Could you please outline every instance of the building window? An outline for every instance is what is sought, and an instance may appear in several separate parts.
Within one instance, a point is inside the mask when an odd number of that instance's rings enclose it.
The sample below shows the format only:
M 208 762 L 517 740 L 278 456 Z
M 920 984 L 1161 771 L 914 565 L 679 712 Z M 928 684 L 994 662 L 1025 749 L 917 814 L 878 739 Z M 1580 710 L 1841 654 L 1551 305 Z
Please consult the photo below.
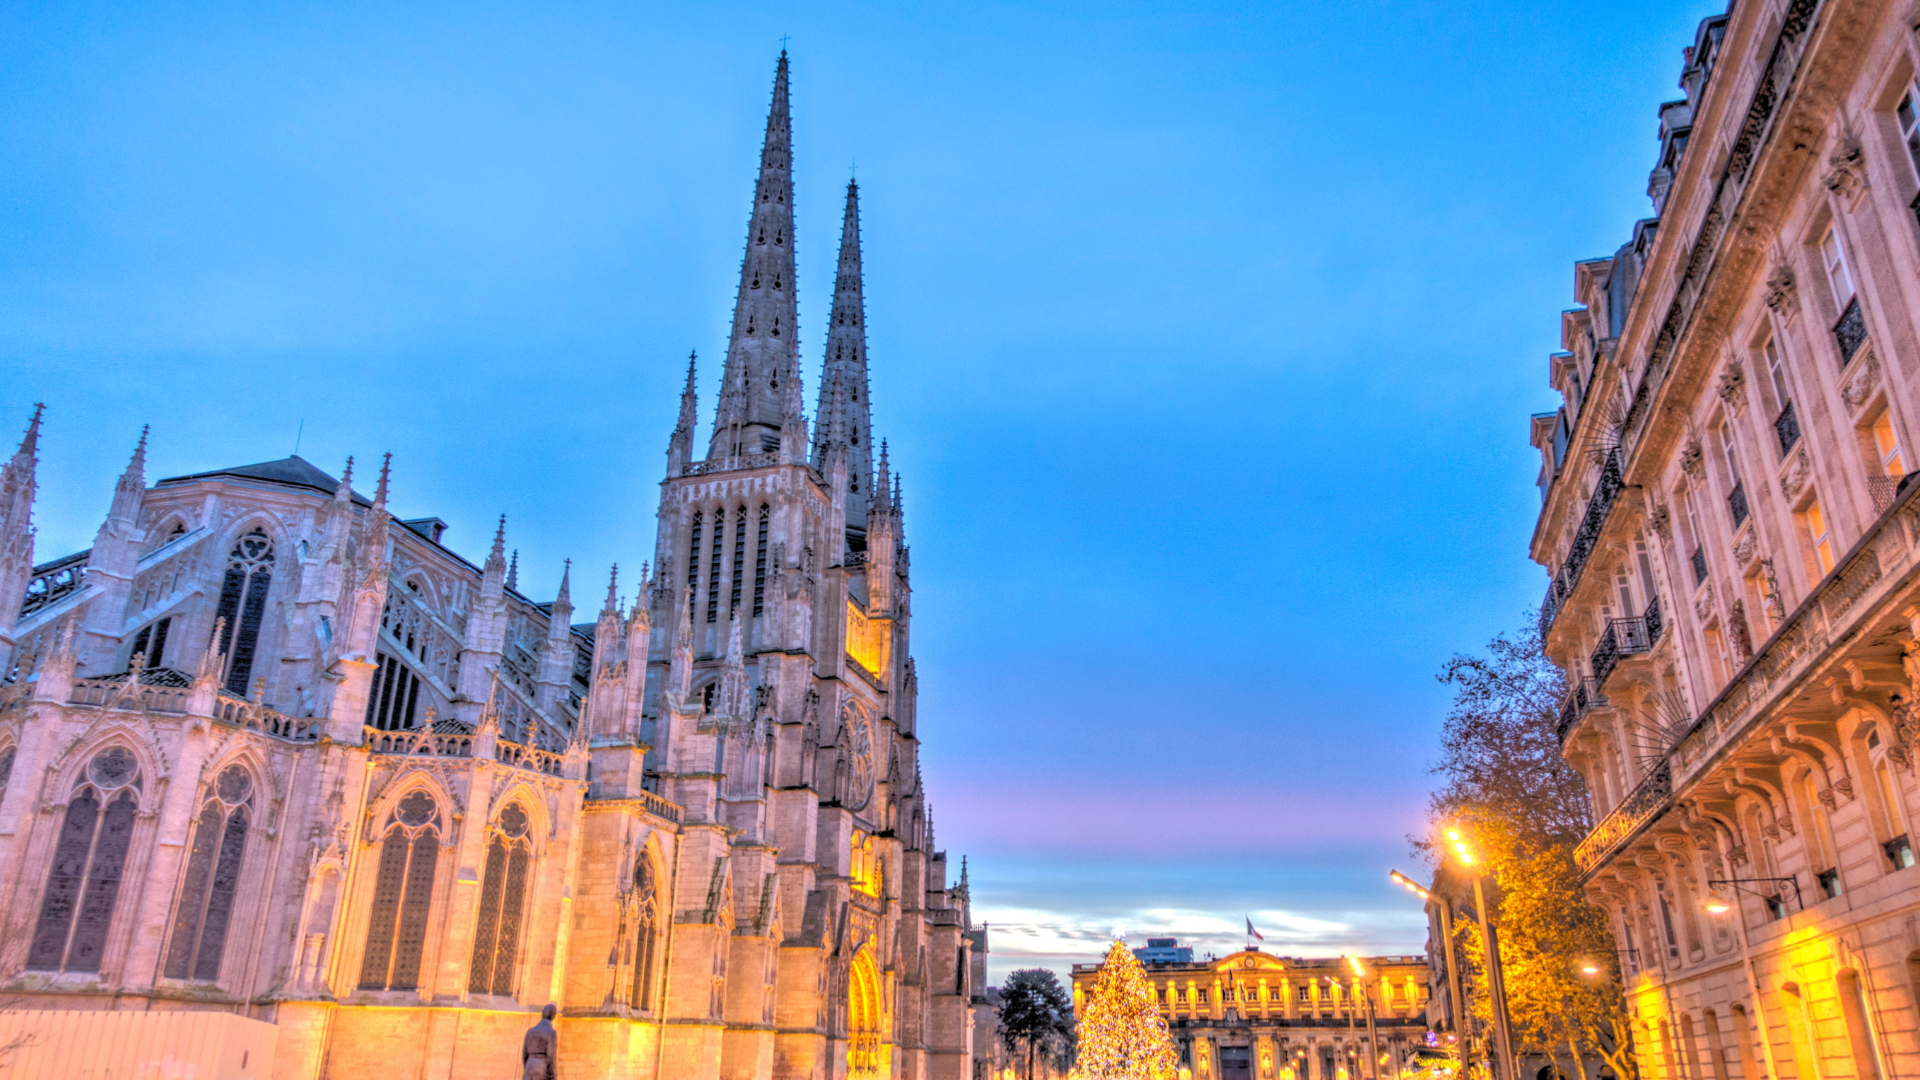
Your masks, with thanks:
M 1803 541 L 1807 544 L 1807 555 L 1811 564 L 1810 569 L 1815 571 L 1811 576 L 1817 579 L 1832 571 L 1834 564 L 1833 546 L 1828 524 L 1818 500 L 1814 498 L 1808 502 L 1805 509 L 1796 515 L 1800 523 Z
M 693 513 L 687 570 L 688 609 L 687 614 L 689 621 L 694 617 L 696 610 L 696 601 L 700 562 L 703 519 L 702 512 L 697 510 Z
M 1889 411 L 1882 408 L 1871 423 L 1870 428 L 1881 476 L 1897 479 L 1905 475 L 1904 457 L 1892 424 Z
M 413 727 L 420 693 L 420 679 L 399 659 L 385 652 L 379 652 L 368 703 L 365 725 L 382 730 L 404 730 Z
M 1844 309 L 1854 297 L 1856 290 L 1844 252 L 1835 229 L 1830 225 L 1823 234 L 1819 244 L 1824 270 L 1836 311 Z
M 8 746 L 0 751 L 0 799 L 3 799 L 15 761 L 17 748 L 13 746 Z
M 1202 988 L 1197 991 L 1197 1001 L 1201 1004 L 1206 1004 L 1209 1000 L 1209 990 Z
M 247 696 L 274 562 L 274 548 L 262 529 L 257 528 L 239 539 L 231 551 L 217 611 L 221 638 L 214 643 L 216 650 L 226 655 L 228 668 L 225 687 L 230 693 Z
M 172 617 L 168 617 L 142 628 L 135 636 L 129 655 L 143 655 L 142 665 L 144 669 L 152 669 L 163 665 L 165 647 Z
M 469 992 L 511 995 L 525 911 L 525 904 L 531 857 L 528 816 L 518 804 L 511 804 L 502 811 L 490 838 L 469 974 Z
M 27 961 L 30 971 L 99 972 L 137 813 L 137 800 L 142 781 L 135 757 L 125 748 L 112 747 L 92 758 L 69 799 Z
M 656 885 L 656 876 L 650 861 L 643 853 L 635 860 L 634 877 L 634 890 L 636 917 L 636 930 L 633 951 L 633 979 L 630 1003 L 634 1008 L 644 1011 L 651 1009 L 653 981 L 653 968 L 659 921 L 659 901 Z
M 218 979 L 226 936 L 237 898 L 239 877 L 248 834 L 252 788 L 251 778 L 245 769 L 237 765 L 226 768 L 214 783 L 195 826 L 186 875 L 163 970 L 166 978 L 211 981 Z
M 723 509 L 716 511 L 713 522 L 709 562 L 706 622 L 715 624 L 718 620 L 720 577 L 721 577 L 725 526 L 725 513 Z
M 755 577 L 752 614 L 757 617 L 763 614 L 764 607 L 768 552 L 768 538 L 770 519 L 770 508 L 768 504 L 761 504 L 758 516 L 758 527 L 755 550 L 756 554 Z
M 1297 993 L 1298 1001 L 1303 1002 L 1309 1002 L 1311 999 L 1311 985 L 1303 984 L 1298 987 Z
M 1823 898 L 1828 899 L 1836 898 L 1842 894 L 1842 887 L 1839 880 L 1837 869 L 1829 869 L 1816 874 L 1816 881 Z
M 1910 161 L 1920 173 L 1920 108 L 1916 108 L 1915 89 L 1910 85 L 1902 97 L 1896 109 L 1896 118 L 1902 138 L 1910 157 Z
M 747 523 L 747 508 L 741 505 L 736 512 L 732 561 L 729 612 L 730 618 L 736 615 L 741 603 L 744 581 Z
M 1737 529 L 1746 519 L 1749 513 L 1748 503 L 1742 484 L 1739 466 L 1735 449 L 1735 439 L 1731 422 L 1722 422 L 1717 428 L 1729 484 L 1728 504 L 1732 518 L 1733 527 Z
M 1187 1003 L 1188 999 L 1188 991 L 1184 989 L 1179 989 L 1176 994 L 1177 1000 L 1180 1003 Z
M 440 842 L 438 807 L 432 797 L 420 790 L 401 798 L 390 818 L 382 845 L 369 922 L 368 936 L 359 987 L 370 990 L 406 990 L 417 989 Z

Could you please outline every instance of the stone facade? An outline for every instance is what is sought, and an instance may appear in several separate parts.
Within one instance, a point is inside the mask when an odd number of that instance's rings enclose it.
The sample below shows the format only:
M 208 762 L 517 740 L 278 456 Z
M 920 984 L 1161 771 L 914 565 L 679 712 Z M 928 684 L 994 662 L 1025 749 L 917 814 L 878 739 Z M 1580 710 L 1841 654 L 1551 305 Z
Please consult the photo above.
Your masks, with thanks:
M 1356 976 L 1347 959 L 1279 957 L 1253 947 L 1218 959 L 1144 964 L 1180 1056 L 1181 1067 L 1196 1080 L 1364 1080 L 1399 1076 L 1425 1038 L 1428 969 L 1425 957 L 1393 956 L 1361 959 L 1364 976 Z M 1071 978 L 1076 1015 L 1083 1007 L 1103 964 L 1074 964 Z M 1368 1001 L 1373 1015 L 1373 1052 L 1386 1058 L 1376 1065 L 1368 1063 Z
M 1554 575 L 1541 618 L 1546 651 L 1570 679 L 1559 723 L 1565 756 L 1585 776 L 1598 825 L 1576 852 L 1591 895 L 1613 919 L 1642 1070 L 1651 1078 L 1891 1078 L 1920 1069 L 1920 881 L 1912 841 L 1920 800 L 1913 704 L 1920 675 L 1920 486 L 1909 482 L 1920 408 L 1920 138 L 1915 135 L 1920 12 L 1909 4 L 1851 0 L 1759 0 L 1702 22 L 1680 80 L 1686 96 L 1660 109 L 1661 154 L 1649 186 L 1656 213 L 1614 257 L 1575 264 L 1576 309 L 1566 312 L 1550 376 L 1566 407 L 1534 418 L 1544 500 L 1531 554 Z
M 575 625 L 567 570 L 551 603 L 529 599 L 503 523 L 478 567 L 443 546 L 441 521 L 393 518 L 385 463 L 370 498 L 297 457 L 145 483 L 144 436 L 91 550 L 34 567 L 30 526 L 40 415 L 0 478 L 0 976 L 17 1008 L 234 1012 L 276 1025 L 275 1077 L 518 1076 L 520 1036 L 547 1001 L 557 1003 L 562 1077 L 960 1079 L 973 1074 L 971 1037 L 986 933 L 971 926 L 965 875 L 950 886 L 920 775 L 901 486 L 870 442 L 857 197 L 850 184 L 828 352 L 811 439 L 802 409 L 794 289 L 786 56 L 779 62 L 722 390 L 708 456 L 695 461 L 693 369 L 668 449 L 651 560 L 624 597 L 616 570 L 596 619 Z

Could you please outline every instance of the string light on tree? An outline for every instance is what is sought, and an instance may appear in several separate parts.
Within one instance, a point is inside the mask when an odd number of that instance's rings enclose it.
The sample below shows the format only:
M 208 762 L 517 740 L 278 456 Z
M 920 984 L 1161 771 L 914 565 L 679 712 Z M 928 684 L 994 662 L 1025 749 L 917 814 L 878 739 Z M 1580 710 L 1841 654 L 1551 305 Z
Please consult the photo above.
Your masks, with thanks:
M 1115 941 L 1107 954 L 1078 1023 L 1078 1058 L 1072 1074 L 1074 1080 L 1175 1080 L 1179 1073 L 1176 1054 L 1165 1021 L 1159 1017 L 1155 992 L 1142 965 L 1123 941 Z

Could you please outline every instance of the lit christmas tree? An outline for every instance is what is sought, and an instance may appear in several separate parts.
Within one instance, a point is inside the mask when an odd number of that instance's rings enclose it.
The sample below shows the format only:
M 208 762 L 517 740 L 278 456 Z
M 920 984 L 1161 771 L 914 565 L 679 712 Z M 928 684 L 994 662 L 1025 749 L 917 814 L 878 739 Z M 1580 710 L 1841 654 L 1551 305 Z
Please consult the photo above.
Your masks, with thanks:
M 1123 941 L 1115 941 L 1104 961 L 1078 1023 L 1077 1060 L 1072 1075 L 1076 1080 L 1174 1080 L 1178 1075 L 1177 1057 L 1165 1022 L 1159 1015 L 1154 991 L 1140 963 Z

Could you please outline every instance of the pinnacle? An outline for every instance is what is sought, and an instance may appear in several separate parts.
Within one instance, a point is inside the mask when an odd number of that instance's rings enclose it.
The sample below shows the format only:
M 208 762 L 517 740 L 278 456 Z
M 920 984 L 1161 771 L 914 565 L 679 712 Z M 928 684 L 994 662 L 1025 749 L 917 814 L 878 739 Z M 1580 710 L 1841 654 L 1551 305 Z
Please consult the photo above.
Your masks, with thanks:
M 570 610 L 570 567 L 571 559 L 563 561 L 563 574 L 556 597 L 554 605 L 556 609 L 563 606 Z M 517 566 L 517 551 L 515 551 L 515 560 Z
M 517 574 L 518 554 L 517 549 L 513 549 L 510 556 L 508 569 L 506 577 L 506 588 L 518 592 Z M 564 597 L 566 583 L 563 575 L 562 593 Z
M 503 570 L 505 565 L 505 526 L 506 516 L 503 512 L 499 518 L 499 522 L 487 562 L 489 567 L 498 564 Z
M 36 403 L 33 414 L 14 459 L 17 463 L 23 458 L 31 461 L 37 453 L 37 442 L 45 407 L 44 403 Z
M 379 511 L 385 511 L 389 489 L 390 466 L 392 454 L 389 452 L 384 455 L 380 474 L 378 479 L 374 501 L 374 508 Z
M 354 459 L 351 455 L 346 459 L 343 474 L 335 493 L 335 498 L 344 501 L 351 499 L 351 486 L 353 473 Z
M 603 614 L 617 614 L 619 610 L 617 587 L 618 568 L 617 563 L 612 565 L 606 601 L 603 610 Z

